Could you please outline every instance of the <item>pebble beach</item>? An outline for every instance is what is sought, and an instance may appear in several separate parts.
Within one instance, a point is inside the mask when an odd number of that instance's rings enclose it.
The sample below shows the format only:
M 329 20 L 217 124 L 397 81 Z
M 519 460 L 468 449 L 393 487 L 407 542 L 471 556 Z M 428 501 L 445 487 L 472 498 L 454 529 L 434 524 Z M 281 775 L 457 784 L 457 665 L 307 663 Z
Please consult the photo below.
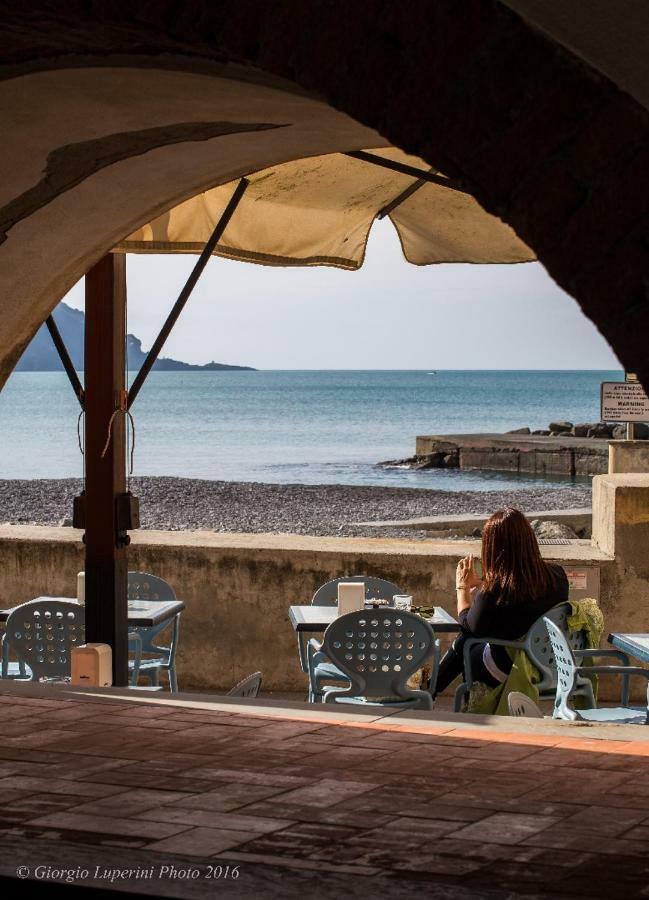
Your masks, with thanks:
M 338 485 L 269 484 L 166 477 L 139 477 L 131 479 L 131 489 L 140 499 L 142 528 L 170 530 L 212 530 L 217 532 L 286 533 L 305 535 L 393 536 L 426 537 L 425 532 L 395 528 L 379 529 L 362 523 L 459 514 L 486 515 L 503 506 L 514 506 L 528 512 L 591 506 L 590 484 L 555 487 L 542 486 L 522 489 L 460 492 L 404 488 Z M 0 523 L 47 525 L 71 524 L 72 499 L 82 488 L 80 479 L 31 479 L 27 480 L 0 480 Z

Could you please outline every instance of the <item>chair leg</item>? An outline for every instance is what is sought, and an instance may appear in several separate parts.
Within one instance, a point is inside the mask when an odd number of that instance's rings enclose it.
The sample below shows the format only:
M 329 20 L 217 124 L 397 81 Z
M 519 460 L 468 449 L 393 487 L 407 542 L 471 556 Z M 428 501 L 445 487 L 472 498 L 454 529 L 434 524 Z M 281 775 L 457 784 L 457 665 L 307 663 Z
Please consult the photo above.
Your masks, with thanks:
M 315 703 L 319 688 L 317 676 L 313 673 L 308 671 L 307 668 L 307 673 L 309 681 L 308 692 L 308 703 Z
M 0 677 L 4 679 L 8 677 L 9 665 L 9 644 L 7 640 L 3 636 L 2 643 L 2 668 Z
M 308 671 L 307 646 L 306 648 L 307 636 L 304 632 L 298 632 L 297 637 L 298 649 L 301 668 L 306 674 Z
M 176 672 L 175 665 L 168 670 L 170 693 L 178 693 L 178 685 Z
M 459 685 L 455 693 L 454 704 L 454 712 L 462 712 L 463 702 L 465 697 L 468 693 L 468 688 L 467 684 L 463 682 L 463 683 Z

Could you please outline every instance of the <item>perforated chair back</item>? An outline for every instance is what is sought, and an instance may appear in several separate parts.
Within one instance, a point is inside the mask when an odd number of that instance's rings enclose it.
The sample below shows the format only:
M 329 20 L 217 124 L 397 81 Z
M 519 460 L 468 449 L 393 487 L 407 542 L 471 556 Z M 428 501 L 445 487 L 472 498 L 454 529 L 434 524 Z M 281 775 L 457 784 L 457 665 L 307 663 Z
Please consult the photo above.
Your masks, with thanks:
M 392 698 L 420 702 L 424 708 L 432 708 L 432 696 L 424 691 L 412 691 L 407 685 L 408 680 L 435 651 L 435 638 L 431 626 L 420 617 L 408 612 L 386 608 L 348 613 L 339 617 L 324 632 L 323 650 L 327 656 L 351 681 L 350 687 L 335 694 L 336 699 L 342 699 L 346 696 L 372 698 Z
M 577 713 L 568 706 L 568 701 L 575 685 L 575 681 L 577 665 L 570 645 L 563 632 L 549 616 L 543 618 L 547 629 L 552 648 L 557 674 L 557 689 L 553 717 L 563 719 L 574 720 L 578 718 Z
M 331 606 L 337 606 L 338 583 L 361 582 L 365 583 L 365 600 L 380 599 L 392 602 L 393 595 L 403 594 L 402 590 L 395 584 L 382 578 L 358 575 L 360 576 L 346 576 L 329 581 L 316 590 L 311 601 L 312 605 Z
M 179 638 L 180 613 L 177 613 L 171 623 L 168 619 L 154 626 L 135 626 L 130 628 L 131 637 L 136 636 L 140 643 L 141 663 L 137 670 L 133 668 L 132 683 L 136 686 L 139 674 L 153 678 L 153 684 L 157 684 L 159 670 L 168 670 L 170 692 L 177 692 L 177 680 L 175 662 Z M 137 571 L 129 571 L 128 576 L 128 600 L 132 610 L 139 603 L 153 602 L 160 603 L 175 602 L 177 598 L 172 586 L 162 578 L 151 574 Z M 171 638 L 168 646 L 160 646 L 157 642 L 158 637 L 171 627 Z
M 85 639 L 85 607 L 71 600 L 55 599 L 37 599 L 20 605 L 11 611 L 6 622 L 6 637 L 19 660 L 29 667 L 34 681 L 51 678 L 60 679 L 71 676 L 70 650 L 73 646 L 83 644 Z
M 256 672 L 246 677 L 237 684 L 228 692 L 227 696 L 232 696 L 246 698 L 257 698 L 262 682 L 262 672 Z
M 525 641 L 527 654 L 531 662 L 539 671 L 541 679 L 537 686 L 540 693 L 552 692 L 557 686 L 557 671 L 555 665 L 554 649 L 545 624 L 546 618 L 554 623 L 562 633 L 569 646 L 576 650 L 586 649 L 589 645 L 588 637 L 585 631 L 569 631 L 567 620 L 572 611 L 571 603 L 565 602 L 550 609 L 545 616 L 536 621 L 529 631 Z
M 543 713 L 530 697 L 518 691 L 513 691 L 508 694 L 507 698 L 509 715 L 517 717 L 539 718 L 543 718 Z
M 174 591 L 170 584 L 160 577 L 146 573 L 137 571 L 129 571 L 128 576 L 128 601 L 132 603 L 149 601 L 160 602 L 173 602 L 177 599 Z

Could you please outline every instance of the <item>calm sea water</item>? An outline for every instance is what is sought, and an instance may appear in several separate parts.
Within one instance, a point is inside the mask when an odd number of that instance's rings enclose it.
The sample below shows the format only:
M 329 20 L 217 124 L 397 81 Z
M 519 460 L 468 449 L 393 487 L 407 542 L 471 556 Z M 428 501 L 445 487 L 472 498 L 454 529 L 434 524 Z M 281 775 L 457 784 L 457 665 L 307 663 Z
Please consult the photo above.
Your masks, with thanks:
M 375 462 L 414 454 L 416 434 L 502 431 L 519 427 L 543 428 L 553 419 L 587 422 L 599 420 L 599 385 L 602 380 L 623 380 L 622 372 L 440 371 L 434 374 L 414 371 L 264 371 L 211 373 L 199 372 L 152 374 L 133 408 L 136 424 L 135 475 L 173 475 L 211 479 L 311 484 L 328 483 L 414 487 L 454 490 L 484 490 L 539 484 L 539 479 L 495 474 L 429 470 L 376 469 Z M 63 373 L 15 373 L 0 394 L 0 478 L 54 478 L 81 475 L 82 463 L 76 438 L 77 402 Z

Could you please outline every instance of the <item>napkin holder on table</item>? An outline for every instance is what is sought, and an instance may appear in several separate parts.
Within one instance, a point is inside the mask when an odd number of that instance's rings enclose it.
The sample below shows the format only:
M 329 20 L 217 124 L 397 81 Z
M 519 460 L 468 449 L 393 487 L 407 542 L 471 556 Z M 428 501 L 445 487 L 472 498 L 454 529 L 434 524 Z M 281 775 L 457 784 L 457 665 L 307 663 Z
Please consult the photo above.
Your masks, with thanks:
M 85 571 L 80 571 L 77 576 L 77 602 L 81 605 L 85 605 Z
M 112 648 L 106 643 L 89 643 L 72 647 L 71 652 L 71 684 L 76 685 L 84 685 L 104 687 L 112 685 Z
M 340 582 L 337 587 L 338 595 L 338 616 L 343 615 L 350 612 L 363 610 L 365 599 L 365 584 L 362 582 Z

